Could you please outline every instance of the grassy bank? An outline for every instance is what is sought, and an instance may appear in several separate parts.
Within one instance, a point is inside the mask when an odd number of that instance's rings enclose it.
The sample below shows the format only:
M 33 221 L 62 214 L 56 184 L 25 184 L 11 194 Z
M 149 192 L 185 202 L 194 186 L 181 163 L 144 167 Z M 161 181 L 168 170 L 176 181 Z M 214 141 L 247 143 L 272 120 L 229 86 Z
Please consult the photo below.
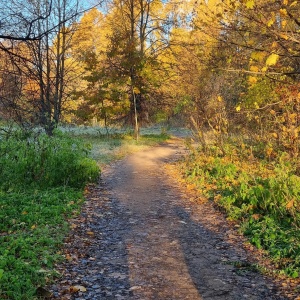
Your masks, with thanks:
M 240 224 L 240 230 L 248 237 L 249 241 L 259 249 L 263 249 L 269 254 L 278 272 L 294 278 L 299 277 L 300 271 L 300 179 L 296 160 L 291 158 L 287 153 L 282 153 L 275 159 L 271 159 L 260 150 L 261 146 L 248 148 L 245 144 L 239 146 L 233 142 L 225 145 L 226 154 L 222 153 L 218 147 L 212 146 L 204 152 L 200 149 L 194 149 L 189 157 L 179 166 L 184 177 L 212 201 L 216 203 L 227 215 L 228 219 Z

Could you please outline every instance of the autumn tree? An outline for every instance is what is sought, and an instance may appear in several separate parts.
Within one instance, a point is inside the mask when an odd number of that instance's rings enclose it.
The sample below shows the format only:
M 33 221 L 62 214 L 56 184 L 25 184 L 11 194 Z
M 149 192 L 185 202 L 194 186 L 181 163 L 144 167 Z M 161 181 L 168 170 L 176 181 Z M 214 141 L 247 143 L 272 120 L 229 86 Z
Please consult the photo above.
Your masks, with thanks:
M 260 1 L 256 0 L 234 1 L 220 1 L 200 1 L 195 6 L 193 18 L 193 30 L 203 35 L 203 42 L 198 46 L 207 48 L 210 57 L 206 64 L 206 78 L 214 78 L 214 82 L 222 81 L 222 85 L 213 85 L 221 87 L 219 95 L 224 100 L 229 122 L 232 128 L 239 128 L 248 136 L 266 144 L 269 148 L 278 147 L 296 153 L 295 142 L 298 136 L 299 100 L 295 92 L 299 83 L 298 59 L 299 21 L 297 15 L 299 2 L 279 1 Z M 207 84 L 203 90 L 207 90 Z
M 156 0 L 129 0 L 123 1 L 115 0 L 110 3 L 111 7 L 111 11 L 107 17 L 112 30 L 110 37 L 109 35 L 110 42 L 107 53 L 107 62 L 109 66 L 107 75 L 117 81 L 126 92 L 129 102 L 129 122 L 135 125 L 135 132 L 137 136 L 139 130 L 138 121 L 143 122 L 147 122 L 149 115 L 149 103 L 153 95 L 154 86 L 159 84 L 155 73 L 160 67 L 157 59 L 160 52 L 164 50 L 168 46 L 167 31 L 164 23 L 165 19 L 163 2 Z
M 7 70 L 17 70 L 18 81 L 23 83 L 14 99 L 5 95 L 0 99 L 5 99 L 6 103 L 2 103 L 2 107 L 6 109 L 15 110 L 14 115 L 19 115 L 22 119 L 22 123 L 41 125 L 50 136 L 61 119 L 64 106 L 70 95 L 70 83 L 74 78 L 73 67 L 70 60 L 68 51 L 75 28 L 73 24 L 77 19 L 80 13 L 79 5 L 79 1 L 63 0 L 54 0 L 50 1 L 23 1 L 22 4 L 18 1 L 13 1 L 7 4 L 1 3 L 4 12 L 3 21 L 0 26 L 0 34 L 2 38 L 0 42 L 0 49 L 6 55 L 6 59 L 11 63 Z M 21 113 L 25 106 L 30 112 L 30 116 Z M 12 105 L 7 105 L 7 101 L 11 101 Z M 18 98 L 18 105 L 16 105 L 16 98 Z M 4 72 L 2 78 L 5 78 Z
M 106 21 L 106 16 L 96 8 L 85 13 L 76 26 L 76 30 L 72 39 L 70 50 L 70 56 L 77 64 L 77 72 L 79 79 L 74 87 L 74 95 L 78 100 L 79 106 L 75 112 L 78 122 L 85 122 L 93 120 L 98 121 L 104 121 L 104 125 L 108 126 L 111 121 L 115 119 L 119 111 L 124 112 L 123 108 L 119 108 L 117 99 L 113 99 L 111 91 L 113 87 L 109 82 L 108 78 L 105 78 L 106 60 L 106 53 L 109 41 L 107 37 L 111 31 Z

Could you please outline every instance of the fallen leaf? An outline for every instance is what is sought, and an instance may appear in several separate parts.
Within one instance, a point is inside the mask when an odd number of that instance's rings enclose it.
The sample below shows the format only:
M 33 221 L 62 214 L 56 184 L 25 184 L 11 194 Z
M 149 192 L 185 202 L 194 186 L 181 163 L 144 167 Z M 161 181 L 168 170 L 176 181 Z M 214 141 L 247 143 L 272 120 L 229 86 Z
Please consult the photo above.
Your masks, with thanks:
M 72 257 L 68 254 L 66 254 L 65 257 L 68 261 L 72 260 Z
M 134 286 L 129 289 L 130 291 L 134 291 L 139 289 L 142 287 L 138 286 Z
M 77 225 L 73 223 L 71 223 L 70 226 L 71 229 L 73 229 L 77 228 Z
M 253 214 L 252 217 L 255 221 L 256 220 L 260 219 L 261 215 L 259 214 Z
M 74 285 L 76 286 L 71 286 L 70 288 L 70 292 L 73 293 L 80 292 L 78 291 L 82 292 L 86 292 L 87 290 L 84 286 L 78 285 Z
M 286 208 L 289 209 L 293 208 L 294 206 L 294 199 L 290 200 L 286 205 Z

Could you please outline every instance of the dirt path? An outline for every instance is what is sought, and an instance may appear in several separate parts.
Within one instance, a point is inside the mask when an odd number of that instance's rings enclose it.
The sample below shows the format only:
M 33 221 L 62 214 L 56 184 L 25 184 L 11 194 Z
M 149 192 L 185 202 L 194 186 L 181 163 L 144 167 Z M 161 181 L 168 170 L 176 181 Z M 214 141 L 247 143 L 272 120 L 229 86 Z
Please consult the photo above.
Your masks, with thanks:
M 214 211 L 208 202 L 201 205 L 188 201 L 175 182 L 165 174 L 164 164 L 184 152 L 183 147 L 178 147 L 177 142 L 136 153 L 114 164 L 103 171 L 101 184 L 92 190 L 80 216 L 72 224 L 73 230 L 66 244 L 66 256 L 69 262 L 60 267 L 63 274 L 62 281 L 51 288 L 55 299 L 99 299 L 182 300 L 186 299 L 197 300 L 285 299 L 276 292 L 275 287 L 269 280 L 245 267 L 249 266 L 246 253 L 239 238 L 228 228 L 222 215 Z

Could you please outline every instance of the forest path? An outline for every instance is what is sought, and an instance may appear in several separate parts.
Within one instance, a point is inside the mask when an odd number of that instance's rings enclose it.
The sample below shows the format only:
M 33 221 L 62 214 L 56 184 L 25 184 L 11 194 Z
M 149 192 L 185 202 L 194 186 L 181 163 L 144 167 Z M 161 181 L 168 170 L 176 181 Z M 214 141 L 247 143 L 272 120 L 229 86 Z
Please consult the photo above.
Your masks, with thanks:
M 273 284 L 261 275 L 251 270 L 247 258 L 247 252 L 243 247 L 242 241 L 227 224 L 222 214 L 214 210 L 210 203 L 206 202 L 201 204 L 190 201 L 189 196 L 179 188 L 177 182 L 168 176 L 164 167 L 167 162 L 171 162 L 186 151 L 178 139 L 147 150 L 135 153 L 108 166 L 103 172 L 100 185 L 91 189 L 80 216 L 72 221 L 73 231 L 66 243 L 65 252 L 68 262 L 60 267 L 63 274 L 62 281 L 51 288 L 55 299 L 99 299 L 182 300 L 186 299 L 197 300 L 285 299 L 277 293 Z

